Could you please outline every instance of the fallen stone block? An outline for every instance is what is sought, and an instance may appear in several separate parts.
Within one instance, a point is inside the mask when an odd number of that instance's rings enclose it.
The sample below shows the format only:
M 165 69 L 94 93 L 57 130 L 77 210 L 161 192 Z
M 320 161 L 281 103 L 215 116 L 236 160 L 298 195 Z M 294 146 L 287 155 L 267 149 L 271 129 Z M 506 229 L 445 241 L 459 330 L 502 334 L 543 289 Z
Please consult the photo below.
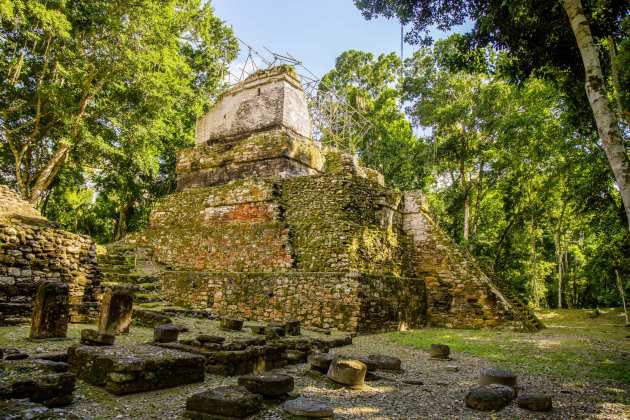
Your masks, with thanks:
M 398 358 L 384 355 L 372 354 L 373 355 L 359 356 L 356 358 L 367 366 L 368 371 L 384 370 L 391 371 L 401 371 L 401 360 Z
M 20 399 L 27 398 L 33 402 L 44 404 L 48 407 L 57 407 L 67 405 L 72 402 L 76 379 L 74 374 L 64 371 L 68 368 L 65 363 L 42 360 L 29 360 L 3 361 L 0 365 L 0 386 L 0 399 Z
M 238 377 L 238 385 L 244 387 L 249 391 L 256 394 L 262 395 L 263 397 L 272 398 L 284 396 L 293 391 L 294 387 L 294 380 L 292 376 L 281 374 L 262 374 L 258 375 L 249 375 Z
M 111 334 L 106 333 L 102 333 L 92 329 L 83 329 L 81 332 L 81 343 L 86 345 L 93 346 L 109 346 L 113 345 L 115 340 L 115 336 Z
M 181 316 L 202 319 L 215 320 L 219 318 L 207 311 L 201 310 L 188 309 L 180 308 L 166 308 L 159 311 L 165 314 L 171 316 Z
M 301 334 L 300 325 L 300 321 L 298 320 L 288 320 L 286 323 L 287 331 L 287 335 L 294 336 L 298 336 Z
M 479 382 L 481 385 L 496 384 L 504 385 L 509 387 L 516 388 L 517 382 L 517 376 L 513 373 L 509 371 L 501 369 L 495 368 L 486 368 L 481 370 Z
M 164 325 L 159 325 L 154 328 L 154 341 L 162 343 L 174 342 L 178 340 L 179 331 L 176 327 L 171 324 Z
M 132 320 L 133 324 L 144 327 L 153 328 L 159 325 L 172 324 L 172 320 L 166 315 L 157 311 L 148 310 L 140 309 L 134 309 L 132 315 Z
M 229 331 L 241 331 L 244 323 L 244 320 L 236 318 L 233 318 L 225 317 L 221 319 L 220 323 L 220 327 L 222 330 Z
M 30 338 L 36 339 L 57 338 L 62 338 L 66 337 L 69 318 L 69 289 L 68 284 L 53 282 L 42 282 L 38 288 L 33 307 L 31 322 Z
M 532 393 L 528 392 L 521 395 L 516 399 L 516 404 L 520 407 L 527 410 L 541 412 L 547 412 L 553 410 L 553 405 L 552 398 L 548 395 L 537 393 Z
M 284 335 L 281 334 L 285 334 L 285 330 L 283 328 L 275 327 L 271 327 L 267 326 L 264 330 L 264 336 L 265 336 L 267 340 L 280 340 Z
M 0 349 L 0 356 L 1 354 L 3 360 L 21 360 L 29 358 L 29 354 L 19 349 L 15 348 L 4 348 Z
M 186 418 L 193 419 L 243 418 L 257 413 L 263 409 L 263 400 L 261 396 L 249 392 L 246 388 L 238 386 L 223 386 L 218 388 L 205 391 L 195 394 L 188 398 L 184 415 Z
M 496 384 L 492 384 L 488 385 L 482 385 L 471 389 L 467 394 L 464 399 L 466 406 L 473 409 L 483 411 L 495 411 L 500 410 L 509 404 L 514 399 L 515 395 L 514 390 L 508 386 Z
M 8 400 L 0 400 L 0 419 L 7 420 L 29 419 L 36 420 L 79 420 L 82 418 L 60 408 L 50 408 L 38 403 L 31 402 L 25 399 L 10 399 Z
M 328 377 L 335 382 L 340 384 L 352 387 L 360 387 L 364 385 L 365 378 L 367 371 L 366 365 L 358 360 L 337 358 L 332 361 L 329 367 L 327 374 Z
M 287 360 L 288 364 L 297 364 L 306 363 L 307 361 L 307 353 L 304 351 L 292 349 L 291 350 L 287 350 Z
M 203 381 L 205 360 L 203 356 L 149 345 L 138 345 L 129 347 L 115 346 L 107 347 L 73 346 L 69 349 L 69 361 L 72 371 L 81 379 L 93 385 L 104 386 L 107 391 L 113 394 L 118 395 L 155 390 Z
M 37 353 L 30 356 L 31 359 L 38 359 L 47 360 L 55 362 L 62 362 L 67 363 L 68 357 L 67 351 L 62 352 Z
M 321 373 L 327 373 L 330 366 L 334 358 L 334 356 L 330 354 L 324 353 L 313 354 L 309 359 L 311 370 L 317 371 Z
M 266 326 L 262 325 L 251 325 L 249 327 L 252 333 L 252 334 L 259 335 L 264 335 L 266 330 Z
M 208 343 L 221 344 L 225 342 L 225 337 L 209 335 L 201 334 L 203 335 L 199 335 L 195 338 L 199 343 L 203 344 Z
M 268 329 L 274 331 L 277 335 L 281 337 L 285 337 L 287 334 L 287 324 L 283 322 L 273 321 L 272 321 L 267 324 Z
M 431 344 L 430 351 L 430 357 L 437 359 L 449 359 L 450 353 L 450 348 L 448 345 L 442 344 Z
M 307 329 L 310 330 L 310 331 L 326 335 L 331 335 L 331 330 L 329 329 L 322 328 L 316 327 L 312 327 Z
M 283 411 L 292 416 L 308 418 L 315 418 L 326 419 L 333 418 L 334 414 L 333 407 L 328 403 L 304 397 L 302 397 L 285 402 L 282 407 Z

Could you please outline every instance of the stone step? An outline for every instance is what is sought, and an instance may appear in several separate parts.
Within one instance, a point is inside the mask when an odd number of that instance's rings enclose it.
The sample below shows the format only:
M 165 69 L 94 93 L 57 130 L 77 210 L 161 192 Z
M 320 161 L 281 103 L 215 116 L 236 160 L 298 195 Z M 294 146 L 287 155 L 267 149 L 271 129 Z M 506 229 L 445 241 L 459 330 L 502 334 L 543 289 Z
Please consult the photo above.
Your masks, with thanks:
M 105 281 L 125 283 L 138 284 L 159 283 L 159 276 L 154 276 L 146 275 L 135 273 L 126 274 L 118 273 L 103 272 L 103 278 Z
M 135 267 L 134 265 L 112 265 L 103 264 L 98 266 L 100 267 L 102 272 L 112 273 L 116 273 L 125 274 L 130 273 L 134 271 Z
M 155 293 L 135 293 L 134 296 L 134 301 L 138 303 L 147 303 L 162 302 L 162 299 L 159 294 Z

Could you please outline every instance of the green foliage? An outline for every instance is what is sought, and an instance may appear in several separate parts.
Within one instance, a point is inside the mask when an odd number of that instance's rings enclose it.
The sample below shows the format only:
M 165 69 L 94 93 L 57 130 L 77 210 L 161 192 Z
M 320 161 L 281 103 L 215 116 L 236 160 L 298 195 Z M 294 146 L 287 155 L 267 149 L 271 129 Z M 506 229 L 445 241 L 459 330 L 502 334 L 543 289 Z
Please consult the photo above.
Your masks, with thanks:
M 393 53 L 376 57 L 370 53 L 352 50 L 343 53 L 337 58 L 335 67 L 323 77 L 319 85 L 319 96 L 325 98 L 333 92 L 335 100 L 348 105 L 347 109 L 339 107 L 338 125 L 331 127 L 329 132 L 325 132 L 321 142 L 331 144 L 345 151 L 358 154 L 363 164 L 383 172 L 388 182 L 395 186 L 410 189 L 417 188 L 423 185 L 425 173 L 423 171 L 426 150 L 423 143 L 414 134 L 410 123 L 401 108 L 401 92 L 398 85 L 401 69 L 400 59 Z M 322 103 L 326 104 L 327 99 L 320 99 Z M 334 102 L 328 106 L 336 106 Z
M 628 278 L 630 236 L 623 226 L 623 207 L 594 132 L 574 125 L 573 110 L 558 87 L 541 79 L 531 78 L 518 87 L 486 72 L 469 73 L 456 64 L 459 35 L 428 48 L 420 50 L 406 63 L 405 98 L 409 104 L 408 112 L 418 124 L 430 127 L 433 156 L 431 163 L 433 183 L 427 195 L 437 218 L 453 237 L 476 254 L 486 269 L 494 271 L 535 307 L 558 305 L 558 283 L 561 278 L 561 305 L 574 307 L 621 304 L 621 298 L 615 286 L 616 269 L 623 278 Z M 486 69 L 495 67 L 504 60 L 504 56 L 488 52 Z
M 24 198 L 40 203 L 48 194 L 60 207 L 50 206 L 51 215 L 63 208 L 72 209 L 73 202 L 61 203 L 88 183 L 98 191 L 103 210 L 109 206 L 113 212 L 107 217 L 118 219 L 117 236 L 125 230 L 126 221 L 152 193 L 153 183 L 163 183 L 173 173 L 175 149 L 192 142 L 194 120 L 210 102 L 223 80 L 226 63 L 236 56 L 237 46 L 231 30 L 215 17 L 209 4 L 200 0 L 134 1 L 90 1 L 60 0 L 52 1 L 26 0 L 8 4 L 0 3 L 0 137 L 2 143 L 0 181 L 15 185 Z M 68 188 L 71 192 L 51 190 L 56 188 Z

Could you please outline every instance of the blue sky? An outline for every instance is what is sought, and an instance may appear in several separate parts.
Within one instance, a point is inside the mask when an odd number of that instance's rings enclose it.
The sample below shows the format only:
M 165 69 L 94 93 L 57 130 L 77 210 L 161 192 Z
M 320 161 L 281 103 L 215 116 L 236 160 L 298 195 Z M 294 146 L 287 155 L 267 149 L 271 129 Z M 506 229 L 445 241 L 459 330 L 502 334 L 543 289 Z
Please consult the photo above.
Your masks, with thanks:
M 372 52 L 377 55 L 381 53 L 400 52 L 400 24 L 395 20 L 381 19 L 366 21 L 351 0 L 210 0 L 217 16 L 233 27 L 235 35 L 262 53 L 265 47 L 277 53 L 289 53 L 304 62 L 316 75 L 320 77 L 334 66 L 335 58 L 345 50 L 354 49 Z M 405 56 L 411 54 L 414 47 L 405 44 Z M 435 31 L 434 38 L 442 38 L 445 34 Z M 242 63 L 246 57 L 242 55 L 237 61 Z

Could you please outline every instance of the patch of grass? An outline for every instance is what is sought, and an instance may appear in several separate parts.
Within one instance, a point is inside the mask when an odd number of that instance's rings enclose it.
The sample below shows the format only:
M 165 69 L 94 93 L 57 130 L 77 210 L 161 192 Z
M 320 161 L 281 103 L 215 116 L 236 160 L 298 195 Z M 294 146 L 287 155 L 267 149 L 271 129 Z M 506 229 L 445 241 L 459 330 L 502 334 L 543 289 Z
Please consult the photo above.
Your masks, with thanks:
M 398 343 L 419 348 L 428 349 L 432 343 L 441 343 L 448 344 L 452 350 L 484 358 L 498 365 L 518 371 L 537 373 L 579 381 L 592 379 L 613 381 L 630 384 L 630 338 L 630 329 L 623 326 L 623 318 L 618 309 L 601 310 L 602 314 L 596 318 L 589 318 L 587 310 L 565 310 L 543 311 L 538 314 L 548 328 L 539 332 L 531 334 L 502 330 L 460 330 L 437 328 L 430 328 L 406 332 L 390 333 L 390 339 Z

